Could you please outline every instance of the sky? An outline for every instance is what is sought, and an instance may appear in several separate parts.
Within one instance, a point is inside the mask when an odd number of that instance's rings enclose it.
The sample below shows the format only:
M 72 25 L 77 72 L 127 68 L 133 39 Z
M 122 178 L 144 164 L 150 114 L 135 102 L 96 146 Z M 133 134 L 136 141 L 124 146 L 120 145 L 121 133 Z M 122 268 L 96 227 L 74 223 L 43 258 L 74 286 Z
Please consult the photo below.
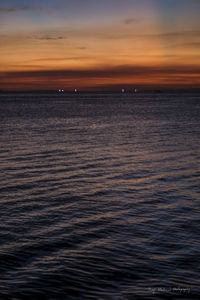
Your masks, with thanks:
M 80 90 L 120 90 L 124 88 L 130 90 L 136 87 L 142 89 L 195 89 L 200 87 L 200 0 L 50 0 L 0 0 L 0 90 L 56 90 L 60 88 L 71 91 L 76 88 Z

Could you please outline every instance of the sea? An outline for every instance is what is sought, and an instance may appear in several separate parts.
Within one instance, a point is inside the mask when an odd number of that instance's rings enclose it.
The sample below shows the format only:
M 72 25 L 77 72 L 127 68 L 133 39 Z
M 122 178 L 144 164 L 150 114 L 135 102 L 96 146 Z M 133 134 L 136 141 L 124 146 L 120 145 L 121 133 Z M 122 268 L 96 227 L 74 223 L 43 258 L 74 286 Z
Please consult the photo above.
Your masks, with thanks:
M 155 93 L 151 92 L 137 93 L 0 93 L 0 299 L 16 300 L 31 299 L 37 300 L 94 299 L 102 300 L 145 299 L 200 299 L 200 93 L 172 92 Z

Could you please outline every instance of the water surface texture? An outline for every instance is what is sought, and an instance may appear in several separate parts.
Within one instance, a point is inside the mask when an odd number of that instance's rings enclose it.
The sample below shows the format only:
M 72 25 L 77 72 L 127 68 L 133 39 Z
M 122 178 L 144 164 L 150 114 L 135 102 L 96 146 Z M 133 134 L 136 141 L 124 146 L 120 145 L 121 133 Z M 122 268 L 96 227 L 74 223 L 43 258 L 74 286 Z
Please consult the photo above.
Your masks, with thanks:
M 200 244 L 200 196 L 200 98 L 198 94 L 177 94 L 173 93 L 153 94 L 67 94 L 1 94 L 0 99 L 0 170 L 0 221 L 0 299 L 165 299 L 198 299 L 200 292 L 200 266 L 199 262 Z

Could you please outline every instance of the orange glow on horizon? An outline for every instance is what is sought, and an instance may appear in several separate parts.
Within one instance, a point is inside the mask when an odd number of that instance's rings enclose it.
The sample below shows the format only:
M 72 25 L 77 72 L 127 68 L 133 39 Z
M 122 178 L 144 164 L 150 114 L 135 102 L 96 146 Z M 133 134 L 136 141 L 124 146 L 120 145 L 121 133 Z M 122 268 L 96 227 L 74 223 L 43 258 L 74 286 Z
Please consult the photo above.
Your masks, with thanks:
M 104 16 L 104 23 L 96 22 L 91 18 L 93 23 L 80 21 L 75 25 L 72 21 L 67 25 L 58 19 L 59 26 L 38 29 L 44 24 L 31 23 L 31 18 L 22 18 L 21 25 L 16 25 L 16 29 L 11 26 L 15 19 L 10 19 L 10 23 L 4 21 L 8 29 L 0 35 L 1 43 L 1 50 L 0 89 L 6 90 L 55 89 L 61 85 L 67 89 L 71 89 L 77 86 L 82 89 L 101 89 L 123 85 L 131 86 L 131 85 L 174 88 L 181 87 L 196 88 L 200 87 L 200 51 L 199 32 L 190 19 L 188 29 L 180 19 L 176 18 L 176 27 L 171 28 L 171 23 L 165 23 L 158 8 L 153 1 L 147 3 L 142 1 L 141 5 L 137 4 L 137 10 L 141 17 L 132 9 L 133 17 L 121 18 L 120 13 L 109 18 Z M 47 12 L 52 18 L 53 10 L 49 9 Z M 36 7 L 32 12 L 35 16 L 38 12 Z

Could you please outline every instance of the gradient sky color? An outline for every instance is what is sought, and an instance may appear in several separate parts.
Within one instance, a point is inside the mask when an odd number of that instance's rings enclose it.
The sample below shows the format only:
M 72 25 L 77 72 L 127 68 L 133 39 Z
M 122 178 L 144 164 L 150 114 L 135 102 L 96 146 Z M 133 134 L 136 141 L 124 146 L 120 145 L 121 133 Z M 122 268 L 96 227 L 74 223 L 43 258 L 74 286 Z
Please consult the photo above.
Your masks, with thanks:
M 81 0 L 36 0 L 32 1 L 12 0 L 0 0 L 0 52 L 1 56 L 0 79 L 0 90 L 27 90 L 50 89 L 55 90 L 62 88 L 69 90 L 76 88 L 84 90 L 119 90 L 123 87 L 129 89 L 136 87 L 157 89 L 164 88 L 200 88 L 200 0 Z

